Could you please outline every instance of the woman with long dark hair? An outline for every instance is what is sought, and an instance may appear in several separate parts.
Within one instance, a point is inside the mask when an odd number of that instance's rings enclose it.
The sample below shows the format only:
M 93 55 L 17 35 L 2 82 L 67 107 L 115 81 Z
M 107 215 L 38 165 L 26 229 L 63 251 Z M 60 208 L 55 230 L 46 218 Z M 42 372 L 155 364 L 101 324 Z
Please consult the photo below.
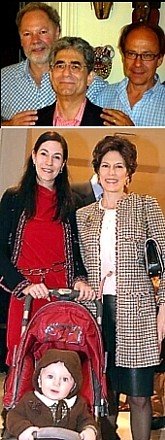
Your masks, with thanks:
M 3 195 L 0 206 L 0 286 L 6 293 L 11 295 L 8 317 L 7 336 L 8 355 L 7 360 L 8 366 L 12 363 L 14 347 L 19 344 L 24 302 L 25 297 L 30 293 L 33 299 L 30 317 L 43 305 L 51 300 L 48 289 L 55 288 L 73 288 L 80 291 L 79 299 L 91 299 L 95 295 L 87 283 L 86 272 L 80 258 L 73 204 L 67 169 L 68 149 L 66 141 L 60 134 L 54 131 L 48 131 L 39 136 L 28 160 L 25 172 L 18 186 L 7 190 Z

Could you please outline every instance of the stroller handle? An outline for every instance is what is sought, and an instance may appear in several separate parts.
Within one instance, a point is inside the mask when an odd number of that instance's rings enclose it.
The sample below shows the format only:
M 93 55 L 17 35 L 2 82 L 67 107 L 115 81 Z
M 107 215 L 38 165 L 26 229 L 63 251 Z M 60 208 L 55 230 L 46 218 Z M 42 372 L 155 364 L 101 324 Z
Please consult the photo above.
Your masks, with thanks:
M 80 435 L 76 432 L 68 429 L 62 428 L 50 427 L 46 427 L 48 428 L 41 428 L 37 431 L 33 432 L 33 438 L 36 439 L 48 439 L 48 438 L 56 440 L 80 440 Z
M 50 295 L 55 296 L 59 299 L 61 299 L 69 301 L 76 299 L 79 295 L 79 292 L 80 291 L 67 288 L 62 288 L 58 289 L 49 289 L 49 291 Z M 21 332 L 21 336 L 23 334 L 27 326 L 28 322 L 29 315 L 31 304 L 33 298 L 29 293 L 25 298 L 24 310 L 23 315 Z
M 55 296 L 60 300 L 71 301 L 79 297 L 79 291 L 77 290 L 66 288 L 61 288 L 59 289 L 49 289 L 49 291 L 50 295 Z M 31 304 L 33 298 L 30 294 L 26 296 L 25 300 L 23 316 L 22 323 L 21 331 L 21 335 L 23 334 L 26 329 L 28 323 Z M 101 326 L 102 318 L 102 305 L 101 301 L 96 299 L 97 300 L 94 300 L 96 306 L 97 314 L 97 321 L 99 325 L 100 326 Z
M 67 288 L 61 288 L 57 290 L 55 289 L 49 289 L 49 293 L 52 295 L 56 296 L 57 298 L 66 300 L 67 301 L 71 301 L 79 297 L 79 292 L 80 291 Z

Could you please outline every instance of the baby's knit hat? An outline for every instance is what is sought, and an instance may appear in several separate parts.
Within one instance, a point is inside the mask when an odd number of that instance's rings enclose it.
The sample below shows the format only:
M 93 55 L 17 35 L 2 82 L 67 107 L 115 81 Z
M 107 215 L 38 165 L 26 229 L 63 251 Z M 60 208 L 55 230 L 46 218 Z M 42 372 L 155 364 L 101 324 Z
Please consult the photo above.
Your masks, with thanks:
M 71 391 L 67 397 L 67 398 L 71 398 L 72 397 L 78 393 L 81 387 L 82 381 L 82 376 L 81 363 L 79 355 L 75 352 L 66 350 L 48 349 L 39 361 L 34 372 L 33 377 L 33 385 L 35 389 L 36 390 L 40 392 L 41 392 L 41 390 L 38 383 L 38 378 L 40 374 L 41 369 L 49 365 L 50 364 L 60 362 L 64 363 L 65 366 L 72 376 L 74 380 L 76 385 L 72 391 Z

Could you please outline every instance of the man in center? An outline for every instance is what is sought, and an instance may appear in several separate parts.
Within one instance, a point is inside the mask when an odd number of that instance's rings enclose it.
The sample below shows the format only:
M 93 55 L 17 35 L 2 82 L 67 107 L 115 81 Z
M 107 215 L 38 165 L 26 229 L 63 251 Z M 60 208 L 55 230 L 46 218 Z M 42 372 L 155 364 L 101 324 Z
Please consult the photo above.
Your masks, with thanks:
M 100 116 L 102 109 L 89 101 L 86 97 L 86 93 L 89 86 L 93 80 L 94 56 L 94 52 L 92 46 L 86 41 L 79 37 L 64 37 L 55 42 L 50 59 L 50 75 L 52 86 L 56 94 L 56 101 L 52 104 L 41 109 L 39 109 L 37 114 L 38 118 L 36 125 L 72 126 L 103 126 L 103 121 Z

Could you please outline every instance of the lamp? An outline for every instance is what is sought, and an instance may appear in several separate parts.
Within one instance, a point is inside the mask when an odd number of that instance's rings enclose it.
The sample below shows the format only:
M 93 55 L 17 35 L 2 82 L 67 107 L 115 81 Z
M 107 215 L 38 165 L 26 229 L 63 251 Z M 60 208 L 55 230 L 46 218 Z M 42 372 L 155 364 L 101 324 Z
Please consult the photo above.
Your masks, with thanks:
M 95 14 L 98 19 L 107 19 L 109 16 L 110 11 L 113 4 L 113 2 L 92 2 L 94 6 Z

